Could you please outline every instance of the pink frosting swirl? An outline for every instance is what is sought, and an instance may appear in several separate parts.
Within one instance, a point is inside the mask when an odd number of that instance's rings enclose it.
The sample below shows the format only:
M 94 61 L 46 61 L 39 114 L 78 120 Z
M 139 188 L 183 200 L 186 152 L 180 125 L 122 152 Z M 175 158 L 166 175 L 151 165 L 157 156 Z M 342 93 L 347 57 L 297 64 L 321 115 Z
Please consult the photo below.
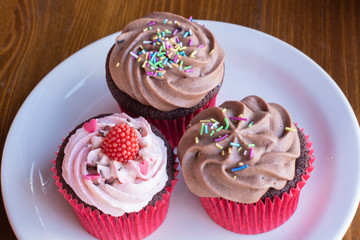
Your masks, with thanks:
M 191 122 L 189 128 L 180 141 L 178 148 L 178 153 L 184 178 L 187 185 L 192 192 L 200 197 L 221 197 L 232 201 L 244 203 L 255 203 L 267 192 L 269 188 L 282 189 L 288 181 L 294 179 L 295 169 L 295 160 L 300 156 L 300 144 L 296 128 L 289 113 L 278 104 L 268 103 L 256 96 L 250 96 L 240 101 L 228 101 L 217 107 L 207 109 L 198 114 Z
M 126 213 L 139 211 L 149 203 L 154 195 L 164 188 L 168 177 L 166 172 L 167 158 L 167 150 L 162 140 L 151 131 L 151 126 L 141 117 L 134 120 L 122 112 L 121 114 L 115 114 L 102 118 L 96 119 L 96 128 L 94 132 L 89 132 L 83 128 L 79 128 L 70 138 L 68 143 L 65 148 L 65 154 L 62 167 L 64 180 L 84 202 L 96 207 L 103 212 L 115 216 L 120 216 Z M 107 129 L 122 121 L 137 129 L 140 148 L 139 155 L 137 158 L 126 163 L 110 160 L 106 155 L 101 152 L 102 134 L 106 133 Z
M 117 38 L 110 56 L 109 66 L 111 77 L 119 89 L 142 104 L 153 107 L 162 111 L 169 111 L 179 108 L 189 108 L 196 105 L 213 89 L 221 83 L 224 73 L 224 62 L 225 54 L 213 35 L 209 30 L 195 21 L 191 21 L 175 14 L 167 13 L 151 13 L 128 24 Z

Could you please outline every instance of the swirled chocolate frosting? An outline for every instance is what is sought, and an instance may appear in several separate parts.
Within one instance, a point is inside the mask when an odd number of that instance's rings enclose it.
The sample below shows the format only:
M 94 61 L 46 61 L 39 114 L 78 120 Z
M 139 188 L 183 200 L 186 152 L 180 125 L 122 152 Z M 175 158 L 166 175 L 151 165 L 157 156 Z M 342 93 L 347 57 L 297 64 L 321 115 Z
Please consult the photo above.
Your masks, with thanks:
M 288 181 L 294 179 L 295 169 L 295 162 L 300 154 L 300 143 L 296 128 L 290 115 L 282 106 L 274 103 L 268 103 L 256 96 L 249 96 L 240 101 L 228 101 L 219 106 L 207 109 L 199 113 L 191 122 L 189 127 L 180 141 L 178 148 L 178 154 L 184 178 L 189 189 L 196 195 L 200 197 L 221 197 L 232 201 L 244 203 L 255 203 L 271 188 L 282 189 Z
M 155 12 L 133 21 L 128 24 L 117 38 L 110 56 L 109 66 L 111 77 L 118 88 L 132 98 L 144 105 L 151 106 L 162 111 L 169 111 L 179 108 L 189 108 L 198 104 L 209 92 L 220 84 L 224 75 L 224 60 L 225 54 L 213 35 L 207 28 L 197 22 L 171 13 Z

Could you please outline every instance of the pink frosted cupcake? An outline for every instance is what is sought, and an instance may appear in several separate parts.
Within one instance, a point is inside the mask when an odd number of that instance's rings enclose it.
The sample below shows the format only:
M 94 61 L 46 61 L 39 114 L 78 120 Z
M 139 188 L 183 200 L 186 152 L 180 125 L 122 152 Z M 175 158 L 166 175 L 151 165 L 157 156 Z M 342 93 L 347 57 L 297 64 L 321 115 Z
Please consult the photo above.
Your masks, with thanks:
M 161 225 L 166 216 L 172 190 L 177 181 L 175 178 L 177 174 L 173 152 L 169 144 L 160 132 L 156 129 L 151 127 L 142 117 L 134 119 L 125 114 L 99 115 L 79 125 L 66 137 L 54 162 L 55 166 L 54 170 L 56 183 L 60 191 L 71 205 L 84 228 L 91 234 L 100 239 L 142 239 L 149 235 Z
M 213 35 L 207 28 L 192 20 L 170 13 L 158 12 L 149 14 L 128 24 L 117 38 L 108 54 L 106 62 L 106 78 L 108 86 L 113 96 L 120 106 L 121 110 L 132 116 L 142 116 L 159 129 L 165 136 L 173 147 L 177 146 L 178 142 L 190 120 L 200 111 L 215 104 L 217 94 L 221 86 L 224 75 L 224 62 L 225 54 Z
M 255 234 L 269 231 L 281 225 L 292 216 L 297 207 L 300 192 L 313 170 L 313 151 L 306 135 L 294 123 L 289 113 L 278 104 L 268 103 L 256 96 L 249 96 L 240 101 L 228 101 L 217 107 L 209 108 L 201 112 L 193 119 L 178 146 L 178 154 L 185 181 L 188 187 L 195 195 L 199 196 L 204 207 L 211 218 L 219 225 L 231 231 L 244 234 Z

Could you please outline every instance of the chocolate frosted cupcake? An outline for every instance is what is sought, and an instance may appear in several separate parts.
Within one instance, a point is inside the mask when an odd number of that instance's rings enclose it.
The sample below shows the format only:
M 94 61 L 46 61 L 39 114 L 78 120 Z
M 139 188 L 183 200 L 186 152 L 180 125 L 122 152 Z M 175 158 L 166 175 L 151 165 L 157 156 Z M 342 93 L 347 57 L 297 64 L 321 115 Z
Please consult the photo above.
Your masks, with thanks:
M 293 214 L 296 209 L 301 189 L 308 179 L 313 168 L 312 164 L 314 160 L 310 143 L 307 136 L 295 125 L 289 113 L 278 104 L 268 103 L 256 96 L 249 96 L 240 101 L 228 101 L 217 107 L 208 108 L 200 113 L 191 121 L 189 128 L 181 139 L 178 148 L 178 154 L 185 181 L 188 187 L 195 195 L 199 196 L 206 211 L 215 222 L 228 230 L 245 234 L 252 234 L 265 232 L 277 227 L 283 223 Z
M 159 227 L 165 219 L 170 199 L 170 195 L 177 180 L 175 178 L 177 174 L 173 152 L 169 144 L 162 134 L 156 128 L 152 127 L 142 117 L 134 119 L 122 112 L 121 114 L 101 115 L 81 124 L 72 131 L 63 142 L 54 164 L 55 181 L 60 191 L 73 208 L 80 222 L 89 233 L 100 239 L 141 239 L 149 235 Z
M 216 96 L 221 86 L 224 75 L 224 60 L 225 54 L 213 35 L 207 28 L 193 20 L 169 13 L 157 12 L 146 15 L 142 18 L 130 22 L 116 39 L 115 43 L 108 53 L 106 64 L 106 78 L 109 89 L 123 111 L 133 116 L 142 116 L 161 130 L 173 147 L 177 146 L 178 142 L 191 118 L 200 111 L 210 106 L 215 106 Z

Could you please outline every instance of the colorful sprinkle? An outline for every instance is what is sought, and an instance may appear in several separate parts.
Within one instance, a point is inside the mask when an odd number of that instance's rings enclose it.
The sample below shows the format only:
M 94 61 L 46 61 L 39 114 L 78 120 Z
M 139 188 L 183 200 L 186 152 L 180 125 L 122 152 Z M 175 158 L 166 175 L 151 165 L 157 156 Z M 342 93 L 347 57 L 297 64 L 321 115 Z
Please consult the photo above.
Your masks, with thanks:
M 163 22 L 165 25 L 168 21 L 168 19 L 165 19 Z
M 190 57 L 194 58 L 197 53 L 197 51 L 195 49 L 190 55 Z
M 203 135 L 204 128 L 205 124 L 203 122 L 202 124 L 200 132 L 200 135 Z
M 296 129 L 288 127 L 285 127 L 285 130 L 290 131 L 296 131 Z
M 249 153 L 249 157 L 252 158 L 253 156 L 253 148 L 251 148 Z
M 248 144 L 248 147 L 255 147 L 255 144 Z
M 199 48 L 203 48 L 205 46 L 202 44 L 197 47 Z
M 205 134 L 208 134 L 208 125 L 205 125 Z
M 248 125 L 248 127 L 250 127 L 254 124 L 252 120 Z
M 226 123 L 225 129 L 227 129 L 225 130 L 229 129 L 230 124 L 228 118 L 225 117 L 224 119 Z
M 248 167 L 248 164 L 245 165 L 231 169 L 232 172 L 237 171 L 238 171 L 242 170 Z
M 198 137 L 195 137 L 195 142 L 196 144 L 200 142 L 199 141 Z
M 200 120 L 201 123 L 209 123 L 211 121 L 209 120 Z
M 230 143 L 231 146 L 240 147 L 240 144 L 231 142 Z
M 210 121 L 215 123 L 219 122 L 213 118 L 211 118 Z
M 193 69 L 187 69 L 183 71 L 187 73 L 189 72 L 193 72 L 195 70 Z
M 223 147 L 217 143 L 215 143 L 215 146 L 220 149 L 223 149 Z
M 219 132 L 222 128 L 223 130 L 223 126 L 221 126 L 215 130 L 217 131 L 215 132 Z
M 211 129 L 215 129 L 218 128 L 219 122 L 217 122 L 211 125 Z
M 139 56 L 133 52 L 129 52 L 133 57 L 138 58 Z
M 215 142 L 220 141 L 226 138 L 229 134 L 225 134 L 225 135 L 221 137 L 214 140 Z
M 230 117 L 228 118 L 240 121 L 246 121 L 249 119 L 238 117 Z
M 97 179 L 101 176 L 98 174 L 88 174 L 84 176 L 84 179 L 87 180 Z
M 117 61 L 116 67 L 119 67 L 120 63 L 118 62 Z
M 212 130 L 211 134 L 210 132 L 210 136 L 213 136 L 215 132 L 215 130 Z
M 190 39 L 188 45 L 189 46 L 193 45 L 192 44 L 192 39 Z
M 208 56 L 209 54 L 209 56 L 213 54 L 214 50 L 213 48 L 209 53 Z
M 238 149 L 238 151 L 239 153 L 242 149 L 241 145 Z
M 192 16 L 190 16 L 188 20 L 191 21 L 193 21 Z

